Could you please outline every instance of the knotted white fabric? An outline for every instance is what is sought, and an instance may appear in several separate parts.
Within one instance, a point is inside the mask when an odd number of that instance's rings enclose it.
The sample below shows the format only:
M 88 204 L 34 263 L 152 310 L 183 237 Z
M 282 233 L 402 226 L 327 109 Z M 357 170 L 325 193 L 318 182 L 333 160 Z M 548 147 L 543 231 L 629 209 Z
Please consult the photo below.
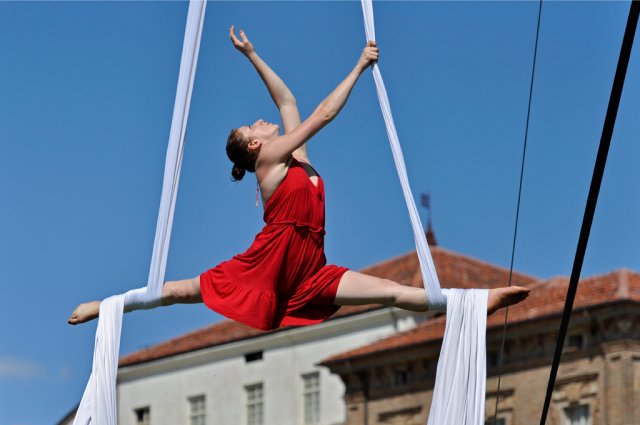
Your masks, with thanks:
M 410 187 L 403 156 L 384 83 L 377 62 L 372 67 L 375 84 L 392 152 L 410 217 L 425 290 L 430 310 L 447 309 L 447 320 L 444 338 L 437 369 L 436 381 L 428 424 L 437 425 L 451 424 L 462 425 L 480 425 L 484 423 L 485 390 L 486 378 L 486 339 L 487 290 L 477 290 L 441 289 L 426 237 Z M 375 33 L 372 0 L 361 0 L 363 11 L 367 40 L 375 41 Z
M 147 287 L 131 290 L 124 294 L 109 297 L 101 303 L 98 325 L 96 332 L 92 371 L 74 420 L 74 425 L 117 425 L 117 405 L 116 382 L 122 320 L 124 310 L 146 309 L 160 306 L 165 273 L 182 160 L 189 108 L 194 80 L 206 5 L 206 0 L 190 0 L 176 95 L 165 165 L 162 193 Z

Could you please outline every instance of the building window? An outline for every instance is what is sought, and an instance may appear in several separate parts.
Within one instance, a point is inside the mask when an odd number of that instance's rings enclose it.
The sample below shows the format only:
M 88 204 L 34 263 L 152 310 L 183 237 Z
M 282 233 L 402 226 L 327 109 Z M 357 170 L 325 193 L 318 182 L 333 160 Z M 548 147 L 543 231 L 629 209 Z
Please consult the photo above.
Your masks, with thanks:
M 307 425 L 320 423 L 320 377 L 318 372 L 302 375 L 303 383 L 303 392 L 304 414 L 304 424 Z
M 591 425 L 591 422 L 589 410 L 589 405 L 572 405 L 564 409 L 565 420 L 564 425 Z
M 205 395 L 198 395 L 200 396 L 191 397 L 189 398 L 190 412 L 190 419 L 189 421 L 190 425 L 205 425 L 206 421 L 205 406 Z
M 139 408 L 134 410 L 135 418 L 135 424 L 138 425 L 150 425 L 150 408 L 148 405 L 147 407 Z
M 569 348 L 583 349 L 585 344 L 584 343 L 584 338 L 582 334 L 573 334 L 575 335 L 570 335 L 567 341 L 567 344 Z
M 261 351 L 257 351 L 259 352 L 254 352 L 245 354 L 245 362 L 248 363 L 260 360 L 264 359 L 263 358 L 263 352 Z
M 497 351 L 489 351 L 487 354 L 487 362 L 489 367 L 495 367 L 499 366 L 500 360 L 500 353 Z
M 402 386 L 407 384 L 409 380 L 409 372 L 406 370 L 396 370 L 394 374 L 394 385 L 397 386 Z
M 249 385 L 245 387 L 247 398 L 246 410 L 247 414 L 247 425 L 264 425 L 264 396 L 263 383 L 258 383 L 260 384 Z

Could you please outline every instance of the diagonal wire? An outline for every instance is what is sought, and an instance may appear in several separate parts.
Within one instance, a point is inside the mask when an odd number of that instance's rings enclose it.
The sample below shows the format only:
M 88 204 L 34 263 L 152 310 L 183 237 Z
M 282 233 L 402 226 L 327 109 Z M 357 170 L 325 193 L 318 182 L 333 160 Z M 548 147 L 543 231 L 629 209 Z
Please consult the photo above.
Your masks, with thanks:
M 530 82 L 527 113 L 524 136 L 519 182 L 514 230 L 511 254 L 508 285 L 510 288 L 512 281 L 513 271 L 517 238 L 524 173 L 530 121 L 532 100 L 537 56 L 539 40 L 542 6 L 542 0 L 539 0 L 537 23 Z M 500 351 L 499 355 L 498 376 L 495 410 L 492 424 L 497 425 L 497 420 L 503 360 L 506 339 L 508 312 L 508 306 L 505 311 L 505 313 Z
M 613 83 L 604 123 L 584 214 L 566 299 L 550 374 L 541 418 L 540 425 L 545 425 L 554 386 L 571 315 L 587 245 L 606 164 L 607 157 L 612 137 L 627 70 L 640 11 L 640 0 L 632 0 Z

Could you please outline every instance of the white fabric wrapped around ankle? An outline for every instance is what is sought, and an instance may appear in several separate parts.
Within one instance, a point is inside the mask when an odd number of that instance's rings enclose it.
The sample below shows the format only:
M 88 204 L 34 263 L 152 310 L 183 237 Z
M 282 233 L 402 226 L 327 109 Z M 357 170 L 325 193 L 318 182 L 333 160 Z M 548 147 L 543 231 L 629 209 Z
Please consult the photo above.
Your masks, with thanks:
M 144 309 L 152 309 L 161 306 L 161 296 L 153 296 L 147 289 L 147 287 L 138 288 L 130 290 L 124 294 L 124 311 L 129 312 Z
M 430 297 L 428 292 L 437 293 L 434 288 L 430 288 L 433 290 L 431 291 L 426 290 L 427 284 L 425 284 L 425 291 L 427 294 L 427 302 L 429 311 L 438 311 L 443 312 L 447 310 L 447 295 L 448 289 L 441 289 L 438 297 Z

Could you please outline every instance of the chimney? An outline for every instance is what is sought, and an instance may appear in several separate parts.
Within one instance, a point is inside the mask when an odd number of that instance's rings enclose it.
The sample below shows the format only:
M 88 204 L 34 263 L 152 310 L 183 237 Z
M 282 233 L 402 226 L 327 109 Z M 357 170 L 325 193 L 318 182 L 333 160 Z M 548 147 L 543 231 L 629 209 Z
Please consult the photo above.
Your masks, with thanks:
M 432 246 L 437 246 L 437 242 L 434 231 L 433 230 L 431 220 L 429 220 L 428 223 L 426 233 L 426 238 L 429 245 L 429 246 L 434 247 Z
M 437 246 L 437 242 L 435 236 L 432 226 L 431 217 L 431 202 L 429 193 L 421 193 L 421 206 L 425 208 L 427 215 L 427 224 L 426 237 L 427 241 L 430 246 Z

